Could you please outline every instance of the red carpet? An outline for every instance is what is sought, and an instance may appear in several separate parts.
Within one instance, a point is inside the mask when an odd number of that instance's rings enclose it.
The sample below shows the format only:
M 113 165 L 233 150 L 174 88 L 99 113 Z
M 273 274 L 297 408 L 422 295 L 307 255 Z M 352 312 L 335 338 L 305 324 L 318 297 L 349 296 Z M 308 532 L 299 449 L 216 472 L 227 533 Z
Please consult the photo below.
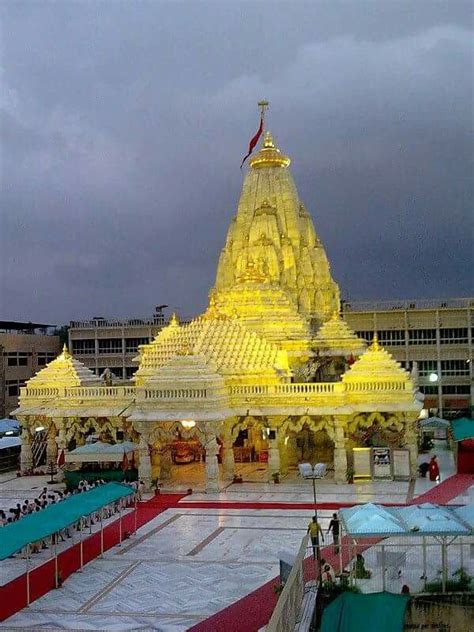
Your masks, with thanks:
M 280 578 L 276 577 L 251 593 L 205 620 L 190 628 L 188 632 L 256 632 L 268 623 L 277 600 L 272 587 L 279 582 Z M 412 500 L 410 504 L 420 504 L 426 502 L 445 504 L 468 489 L 474 482 L 474 477 L 470 475 L 454 475 L 430 490 Z M 249 505 L 245 508 L 305 508 L 306 504 L 311 510 L 315 505 L 306 503 L 295 504 L 273 503 L 262 503 L 257 507 L 252 503 L 229 503 L 233 505 Z M 322 555 L 335 569 L 339 570 L 339 556 L 334 554 L 332 545 L 322 548 Z M 307 558 L 304 563 L 305 581 L 315 577 L 315 565 L 313 559 Z M 365 540 L 363 546 L 358 546 L 355 552 L 360 553 L 379 542 L 383 538 L 376 538 L 369 540 Z M 343 565 L 347 565 L 350 560 L 346 549 L 343 555 Z M 201 503 L 188 503 L 184 501 L 178 505 L 196 506 Z M 340 503 L 335 508 L 354 505 Z M 342 544 L 348 542 L 349 538 L 342 538 Z M 323 504 L 318 504 L 318 508 L 325 508 Z M 270 507 L 270 505 L 280 505 L 277 507 Z M 216 503 L 218 507 L 223 503 Z
M 310 510 L 314 510 L 314 503 L 310 502 L 300 503 L 278 502 L 253 502 L 245 501 L 241 502 L 221 501 L 200 501 L 192 502 L 184 500 L 179 503 L 179 508 L 194 509 L 192 508 L 207 509 L 244 509 L 265 510 L 272 509 L 287 510 L 291 509 Z M 317 508 L 324 510 L 335 510 L 346 507 L 351 507 L 358 503 L 331 502 L 321 503 L 317 502 Z M 384 503 L 387 505 L 396 505 L 396 503 Z
M 27 586 L 25 573 L 0 588 L 0 621 L 4 620 L 25 607 L 27 603 Z M 30 603 L 42 596 L 55 587 L 55 564 L 54 559 L 50 559 L 30 572 Z M 170 507 L 176 507 L 183 494 L 164 494 L 156 496 L 147 502 L 139 503 L 137 509 L 137 528 L 142 526 Z M 75 545 L 60 553 L 58 557 L 58 570 L 64 580 L 80 568 L 80 543 Z M 83 540 L 83 560 L 85 564 L 99 556 L 101 551 L 101 544 L 100 531 Z M 119 543 L 120 533 L 119 518 L 104 528 L 104 552 Z M 134 532 L 134 520 L 135 512 L 133 511 L 122 517 L 122 534 Z M 19 560 L 20 565 L 25 563 Z
M 455 474 L 414 499 L 408 504 L 415 504 L 430 503 L 442 505 L 447 503 L 454 498 L 460 495 L 467 490 L 470 486 L 474 484 L 474 475 L 470 474 Z

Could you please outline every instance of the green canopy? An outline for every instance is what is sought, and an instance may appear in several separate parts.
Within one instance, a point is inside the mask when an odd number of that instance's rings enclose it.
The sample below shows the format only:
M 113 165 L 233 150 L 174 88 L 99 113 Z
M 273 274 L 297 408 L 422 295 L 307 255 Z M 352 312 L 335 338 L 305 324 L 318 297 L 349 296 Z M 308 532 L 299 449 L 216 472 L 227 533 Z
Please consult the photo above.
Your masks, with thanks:
M 474 438 L 474 419 L 465 418 L 465 417 L 463 418 L 455 419 L 450 421 L 454 441 L 462 441 L 462 440 Z
M 29 544 L 45 538 L 78 521 L 81 517 L 86 516 L 119 499 L 135 493 L 131 487 L 117 483 L 110 483 L 73 496 L 65 500 L 49 506 L 41 511 L 25 516 L 18 521 L 8 524 L 0 530 L 0 561 L 7 558 Z
M 324 609 L 321 627 L 321 632 L 381 632 L 402 632 L 404 627 L 404 618 L 409 596 L 386 593 L 358 594 L 350 592 L 345 592 L 335 599 L 329 606 Z

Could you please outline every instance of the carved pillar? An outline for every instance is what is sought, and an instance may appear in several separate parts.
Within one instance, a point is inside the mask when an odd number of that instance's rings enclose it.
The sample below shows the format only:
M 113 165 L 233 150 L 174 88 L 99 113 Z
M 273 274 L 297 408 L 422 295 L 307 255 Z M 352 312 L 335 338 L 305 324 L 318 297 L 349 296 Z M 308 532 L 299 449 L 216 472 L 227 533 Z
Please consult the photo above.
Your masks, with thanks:
M 22 476 L 30 473 L 33 468 L 33 463 L 32 442 L 30 430 L 27 424 L 26 426 L 28 418 L 25 418 L 25 421 L 20 422 L 23 424 L 21 436 L 22 441 L 20 459 L 20 469 Z
M 235 464 L 233 446 L 234 439 L 231 426 L 233 421 L 227 420 L 226 423 L 228 426 L 222 436 L 222 456 L 223 476 L 224 480 L 233 480 L 235 472 Z
M 280 468 L 280 455 L 278 441 L 278 430 L 275 429 L 276 435 L 275 439 L 268 439 L 268 465 L 267 472 L 268 480 L 272 482 L 273 478 L 272 475 L 277 473 L 281 475 Z
M 165 444 L 163 448 L 160 453 L 160 479 L 167 480 L 171 479 L 172 458 L 171 451 L 171 444 Z
M 345 417 L 334 416 L 334 420 L 335 424 L 334 429 L 334 474 L 336 483 L 342 484 L 347 482 L 347 452 L 346 445 L 345 422 Z
M 67 451 L 67 438 L 63 420 L 56 420 L 55 425 L 58 431 L 55 439 L 57 446 L 56 452 L 64 450 L 65 455 Z M 59 468 L 55 479 L 61 482 L 64 480 L 64 468 Z
M 138 474 L 139 478 L 143 481 L 145 487 L 145 491 L 151 491 L 151 468 L 150 447 L 148 441 L 148 436 L 140 435 L 139 450 L 139 459 Z
M 205 450 L 206 448 L 206 492 L 219 492 L 219 479 L 218 460 L 217 456 L 219 451 L 219 446 L 217 442 L 216 434 L 206 437 Z
M 47 438 L 46 455 L 46 463 L 48 467 L 52 463 L 56 466 L 58 453 L 58 448 L 56 438 L 56 427 L 54 423 L 51 423 L 48 434 Z
M 416 429 L 416 418 L 406 414 L 404 421 L 404 445 L 409 451 L 410 474 L 411 478 L 415 478 L 417 476 L 418 462 L 418 447 Z

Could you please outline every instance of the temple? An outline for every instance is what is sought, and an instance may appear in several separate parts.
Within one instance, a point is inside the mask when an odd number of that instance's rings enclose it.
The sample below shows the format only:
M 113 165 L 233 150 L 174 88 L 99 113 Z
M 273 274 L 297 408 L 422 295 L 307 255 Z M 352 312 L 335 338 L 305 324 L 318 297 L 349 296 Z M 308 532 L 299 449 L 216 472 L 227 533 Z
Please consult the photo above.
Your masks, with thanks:
M 251 158 L 236 213 L 232 219 L 218 265 L 215 285 L 210 291 L 207 311 L 187 324 L 181 324 L 175 315 L 151 342 L 140 347 L 136 372 L 131 383 L 105 384 L 65 350 L 21 388 L 19 408 L 14 412 L 22 425 L 21 471 L 29 472 L 33 464 L 32 444 L 36 428 L 43 427 L 47 433 L 47 462 L 56 461 L 58 450 L 69 450 L 84 443 L 91 433 L 106 441 L 129 440 L 138 444 L 138 474 L 149 488 L 154 480 L 165 482 L 173 475 L 180 450 L 188 444 L 188 453 L 203 464 L 207 491 L 218 491 L 222 481 L 234 480 L 236 461 L 257 461 L 267 469 L 268 480 L 277 475 L 283 477 L 301 461 L 326 462 L 337 482 L 345 482 L 352 465 L 354 447 L 363 447 L 376 435 L 386 445 L 407 450 L 410 473 L 417 471 L 416 419 L 422 406 L 416 396 L 416 386 L 408 373 L 374 339 L 368 349 L 341 318 L 339 288 L 331 276 L 330 265 L 310 215 L 299 198 L 289 167 L 290 159 L 282 153 L 268 131 L 258 152 Z

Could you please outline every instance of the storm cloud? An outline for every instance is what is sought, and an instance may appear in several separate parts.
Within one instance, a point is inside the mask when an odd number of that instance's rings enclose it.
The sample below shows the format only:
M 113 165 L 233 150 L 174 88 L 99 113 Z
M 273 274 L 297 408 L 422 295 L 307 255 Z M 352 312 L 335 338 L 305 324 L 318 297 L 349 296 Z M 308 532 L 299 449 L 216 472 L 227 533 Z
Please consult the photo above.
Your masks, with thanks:
M 264 96 L 271 102 L 266 121 L 280 147 L 293 159 L 291 168 L 302 199 L 310 210 L 345 299 L 472 296 L 473 292 L 472 8 L 470 3 L 354 2 L 226 2 L 3 3 L 1 10 L 2 40 L 1 107 L 2 111 L 1 292 L 2 317 L 56 323 L 98 315 L 110 317 L 150 315 L 156 303 L 167 303 L 184 315 L 194 315 L 204 307 L 230 219 L 235 212 L 243 176 L 238 166 L 258 122 L 256 102 Z

